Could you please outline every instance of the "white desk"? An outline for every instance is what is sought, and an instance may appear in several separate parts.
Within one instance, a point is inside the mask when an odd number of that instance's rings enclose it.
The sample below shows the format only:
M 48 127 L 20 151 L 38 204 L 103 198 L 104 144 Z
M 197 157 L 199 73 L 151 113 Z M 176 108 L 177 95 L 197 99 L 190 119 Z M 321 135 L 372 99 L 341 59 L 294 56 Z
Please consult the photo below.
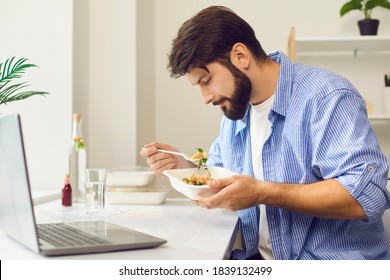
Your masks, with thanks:
M 237 232 L 238 218 L 234 212 L 221 209 L 215 209 L 209 210 L 196 206 L 187 199 L 167 199 L 166 203 L 159 205 L 139 205 L 107 206 L 107 210 L 111 207 L 120 207 L 128 211 L 119 215 L 112 215 L 105 218 L 107 221 L 150 234 L 167 240 L 167 243 L 159 247 L 152 249 L 126 251 L 109 253 L 54 257 L 49 259 L 107 259 L 119 260 L 124 259 L 129 260 L 133 259 L 140 260 L 201 260 L 207 259 L 212 260 L 225 259 L 229 257 Z M 0 231 L 0 260 L 15 259 L 21 260 L 34 259 L 48 259 L 30 250 Z M 61 219 L 46 215 L 44 211 L 50 210 L 61 209 L 59 200 L 38 204 L 35 208 L 37 223 L 56 222 Z

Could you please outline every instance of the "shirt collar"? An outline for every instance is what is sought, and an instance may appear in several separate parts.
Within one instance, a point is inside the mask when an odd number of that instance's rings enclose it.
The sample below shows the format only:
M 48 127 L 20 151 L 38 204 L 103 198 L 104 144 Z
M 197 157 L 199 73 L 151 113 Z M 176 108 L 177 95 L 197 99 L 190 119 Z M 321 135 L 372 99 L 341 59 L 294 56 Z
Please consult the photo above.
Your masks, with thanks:
M 294 66 L 292 62 L 286 55 L 279 51 L 271 52 L 268 57 L 274 61 L 280 64 L 280 68 L 279 73 L 277 85 L 275 99 L 271 110 L 285 117 L 287 110 L 289 104 L 292 85 L 293 79 L 293 66 Z
M 237 120 L 237 123 L 235 131 L 235 135 L 236 135 L 243 129 L 247 126 L 249 125 L 250 106 L 250 105 L 251 104 L 248 104 L 246 113 L 242 119 Z

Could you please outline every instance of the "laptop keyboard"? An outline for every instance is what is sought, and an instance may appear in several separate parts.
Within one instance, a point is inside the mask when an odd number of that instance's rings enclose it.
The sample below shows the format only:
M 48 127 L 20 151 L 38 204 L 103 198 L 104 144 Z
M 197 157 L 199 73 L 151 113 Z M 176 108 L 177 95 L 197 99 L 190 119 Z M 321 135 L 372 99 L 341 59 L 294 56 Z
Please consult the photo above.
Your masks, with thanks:
M 52 224 L 38 224 L 37 227 L 38 237 L 43 240 L 57 247 L 82 246 L 109 244 L 110 242 L 101 238 L 95 236 L 75 228 L 62 223 L 54 223 Z

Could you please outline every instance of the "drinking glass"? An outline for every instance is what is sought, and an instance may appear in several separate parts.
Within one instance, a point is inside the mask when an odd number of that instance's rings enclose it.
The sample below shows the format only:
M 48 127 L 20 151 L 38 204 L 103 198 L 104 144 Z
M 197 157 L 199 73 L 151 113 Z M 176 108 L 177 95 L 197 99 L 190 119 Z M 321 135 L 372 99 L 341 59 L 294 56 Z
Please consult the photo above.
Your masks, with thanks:
M 96 215 L 100 211 L 104 209 L 105 203 L 105 191 L 106 173 L 106 169 L 96 168 L 91 169 L 86 169 L 85 195 L 85 201 L 86 213 L 90 215 Z

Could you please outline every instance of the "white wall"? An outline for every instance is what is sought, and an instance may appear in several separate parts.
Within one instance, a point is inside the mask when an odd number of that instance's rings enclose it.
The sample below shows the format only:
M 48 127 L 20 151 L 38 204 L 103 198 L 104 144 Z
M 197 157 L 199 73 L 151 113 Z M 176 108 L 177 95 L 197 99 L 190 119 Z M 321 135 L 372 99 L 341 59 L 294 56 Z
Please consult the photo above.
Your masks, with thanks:
M 356 21 L 362 17 L 358 11 L 354 11 L 341 18 L 339 14 L 339 10 L 346 0 L 313 1 L 309 0 L 253 0 L 239 1 L 229 0 L 219 1 L 205 0 L 201 1 L 191 0 L 184 1 L 178 0 L 168 0 L 164 1 L 156 1 L 156 46 L 155 50 L 156 62 L 156 139 L 169 143 L 183 151 L 190 153 L 196 147 L 208 147 L 217 134 L 221 115 L 220 110 L 210 105 L 205 106 L 201 102 L 199 91 L 196 87 L 190 85 L 186 78 L 171 79 L 166 69 L 167 57 L 172 40 L 181 24 L 203 8 L 212 5 L 222 5 L 230 7 L 253 27 L 259 40 L 266 52 L 281 50 L 287 53 L 287 42 L 291 26 L 295 25 L 297 36 L 307 37 L 336 36 L 353 36 L 359 34 Z M 354 78 L 354 82 L 358 82 L 363 95 L 368 95 L 372 92 L 381 91 L 384 72 L 375 79 L 381 78 L 380 83 L 375 80 Z M 379 8 L 373 12 L 373 16 L 381 20 L 379 31 L 379 35 L 390 35 L 390 11 Z M 389 137 L 388 124 L 380 126 L 377 132 L 386 150 L 390 150 L 388 138 Z M 359 72 L 365 67 L 353 67 L 347 69 L 351 77 L 359 76 Z M 310 61 L 315 65 L 319 61 Z M 330 65 L 332 71 L 335 65 Z
M 78 25 L 82 26 L 81 30 L 75 30 L 76 39 L 75 44 L 75 66 L 74 70 L 77 75 L 74 91 L 75 102 L 73 107 L 79 110 L 84 117 L 83 127 L 85 132 L 89 167 L 102 167 L 106 168 L 135 165 L 138 152 L 136 148 L 136 119 L 137 108 L 136 90 L 137 86 L 136 61 L 136 0 L 86 0 L 84 1 L 75 1 L 75 13 L 78 17 L 74 20 Z
M 64 174 L 67 170 L 67 158 L 71 129 L 72 79 L 72 16 L 73 2 L 66 0 L 37 0 L 33 1 L 25 0 L 0 0 L 0 36 L 1 40 L 0 53 L 0 61 L 3 62 L 8 58 L 15 56 L 19 58 L 24 57 L 29 59 L 28 61 L 40 67 L 28 69 L 23 79 L 31 85 L 27 90 L 39 90 L 51 92 L 47 97 L 36 96 L 25 100 L 0 106 L 0 114 L 21 113 L 30 178 L 34 188 L 47 188 L 58 189 L 62 187 Z
M 156 128 L 156 88 L 155 80 L 156 64 L 155 50 L 156 46 L 155 19 L 155 0 L 145 0 L 143 1 L 137 1 L 137 15 L 137 35 L 136 39 L 137 67 L 137 128 L 136 132 L 137 142 L 137 152 L 141 149 L 144 144 L 155 140 Z M 146 165 L 145 160 L 138 155 L 137 162 L 138 165 Z

